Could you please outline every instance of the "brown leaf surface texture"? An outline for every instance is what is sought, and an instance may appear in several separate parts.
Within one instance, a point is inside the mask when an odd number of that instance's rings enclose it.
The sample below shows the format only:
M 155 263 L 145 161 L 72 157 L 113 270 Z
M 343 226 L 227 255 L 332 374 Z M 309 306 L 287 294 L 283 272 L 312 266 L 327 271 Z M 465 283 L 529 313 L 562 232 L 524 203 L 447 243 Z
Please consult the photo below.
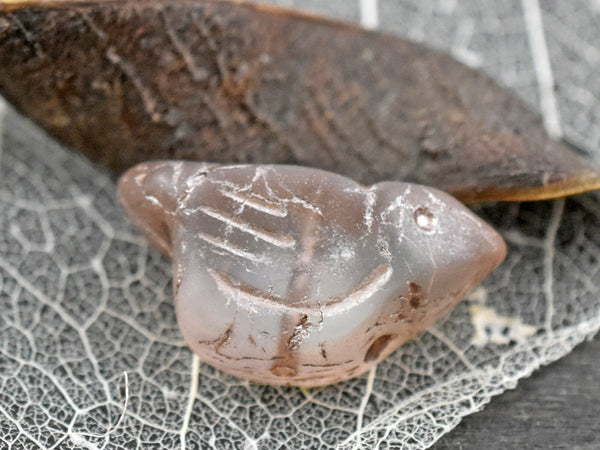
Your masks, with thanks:
M 409 41 L 364 30 L 355 26 L 270 6 L 223 1 L 19 2 L 0 1 L 0 93 L 63 142 L 118 172 L 144 160 L 180 158 L 225 163 L 285 163 L 317 167 L 346 175 L 366 185 L 383 180 L 403 180 L 436 186 L 467 202 L 494 200 L 531 200 L 563 196 L 600 187 L 600 170 L 592 162 L 546 135 L 540 118 L 525 107 L 522 102 L 486 76 L 467 67 L 448 56 Z

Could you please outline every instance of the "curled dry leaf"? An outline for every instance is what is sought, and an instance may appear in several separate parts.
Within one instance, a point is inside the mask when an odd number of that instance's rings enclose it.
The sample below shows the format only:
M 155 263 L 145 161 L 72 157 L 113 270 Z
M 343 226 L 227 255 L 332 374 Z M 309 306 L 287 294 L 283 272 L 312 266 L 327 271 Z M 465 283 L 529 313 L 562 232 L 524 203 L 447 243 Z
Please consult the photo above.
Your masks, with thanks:
M 405 40 L 367 31 L 351 25 L 268 6 L 224 1 L 4 1 L 0 2 L 0 92 L 53 135 L 118 172 L 150 159 L 180 158 L 222 162 L 285 163 L 312 166 L 339 172 L 367 185 L 385 179 L 407 180 L 435 186 L 467 202 L 491 200 L 529 200 L 562 196 L 600 187 L 600 169 L 561 143 L 549 139 L 538 116 L 485 75 L 472 70 L 445 55 Z
M 186 342 L 206 362 L 229 373 L 262 383 L 307 386 L 330 384 L 361 375 L 449 311 L 503 261 L 507 248 L 499 234 L 454 198 L 435 189 L 401 182 L 382 182 L 367 188 L 345 177 L 329 172 L 296 166 L 258 165 L 215 166 L 202 163 L 165 161 L 141 164 L 126 172 L 119 184 L 119 196 L 129 216 L 157 247 L 173 258 L 175 305 L 178 322 Z

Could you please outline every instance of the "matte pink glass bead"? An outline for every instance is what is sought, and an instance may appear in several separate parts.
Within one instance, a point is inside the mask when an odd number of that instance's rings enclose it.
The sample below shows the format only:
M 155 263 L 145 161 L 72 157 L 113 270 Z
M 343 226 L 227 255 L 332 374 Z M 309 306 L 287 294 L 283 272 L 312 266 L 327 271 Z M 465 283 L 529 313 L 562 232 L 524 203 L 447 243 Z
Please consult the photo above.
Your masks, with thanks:
M 190 162 L 166 161 L 141 164 L 129 170 L 119 182 L 119 197 L 129 217 L 159 250 L 173 259 L 175 303 L 178 322 L 187 344 L 206 362 L 226 372 L 261 383 L 306 386 L 330 384 L 362 374 L 445 314 L 502 262 L 507 249 L 500 235 L 455 199 L 435 189 L 407 183 L 385 182 L 365 187 L 345 177 L 320 170 L 295 166 L 259 165 L 222 166 Z

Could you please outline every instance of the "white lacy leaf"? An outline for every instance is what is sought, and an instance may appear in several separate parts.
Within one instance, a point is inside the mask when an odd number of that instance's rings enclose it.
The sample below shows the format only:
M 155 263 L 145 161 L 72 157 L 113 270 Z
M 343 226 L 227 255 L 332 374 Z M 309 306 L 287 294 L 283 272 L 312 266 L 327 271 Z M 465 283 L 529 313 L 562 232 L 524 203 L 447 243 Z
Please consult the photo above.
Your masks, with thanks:
M 182 343 L 173 312 L 169 265 L 128 225 L 115 199 L 115 180 L 78 156 L 67 151 L 0 102 L 0 448 L 191 448 L 375 448 L 425 448 L 458 423 L 461 417 L 481 408 L 487 401 L 539 367 L 562 356 L 600 327 L 600 201 L 596 193 L 552 202 L 487 206 L 476 210 L 502 231 L 510 247 L 506 262 L 453 313 L 417 339 L 400 349 L 365 377 L 332 386 L 308 390 L 259 386 L 225 375 L 200 362 Z M 600 4 L 597 0 L 496 2 L 380 0 L 321 2 L 305 0 L 279 4 L 309 7 L 348 19 L 375 25 L 452 52 L 456 57 L 493 75 L 543 112 L 549 130 L 569 137 L 600 158 L 600 28 Z

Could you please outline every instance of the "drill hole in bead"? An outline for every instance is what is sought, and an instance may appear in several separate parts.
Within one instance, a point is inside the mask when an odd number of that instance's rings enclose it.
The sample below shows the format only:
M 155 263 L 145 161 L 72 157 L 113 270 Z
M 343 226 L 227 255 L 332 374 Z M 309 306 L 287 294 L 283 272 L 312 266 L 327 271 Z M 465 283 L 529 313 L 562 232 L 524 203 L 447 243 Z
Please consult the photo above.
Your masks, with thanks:
M 390 334 L 381 336 L 374 341 L 366 352 L 364 360 L 366 363 L 371 362 L 378 359 L 391 342 L 397 335 L 393 335 Z

